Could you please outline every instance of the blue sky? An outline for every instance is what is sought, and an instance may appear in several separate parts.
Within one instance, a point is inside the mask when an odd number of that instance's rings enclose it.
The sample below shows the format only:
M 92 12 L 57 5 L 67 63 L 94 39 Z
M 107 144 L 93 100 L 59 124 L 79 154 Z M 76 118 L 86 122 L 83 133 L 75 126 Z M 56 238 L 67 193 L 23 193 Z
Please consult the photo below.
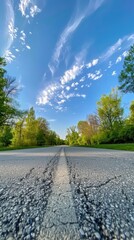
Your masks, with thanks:
M 1 0 L 0 11 L 0 56 L 5 56 L 8 63 L 7 68 L 8 74 L 15 77 L 21 90 L 18 97 L 21 109 L 29 109 L 32 105 L 35 109 L 36 115 L 44 117 L 49 121 L 50 127 L 58 133 L 61 137 L 65 137 L 67 127 L 77 124 L 78 121 L 86 119 L 87 115 L 96 112 L 96 103 L 100 98 L 102 94 L 108 94 L 112 88 L 118 86 L 118 76 L 122 68 L 124 58 L 129 48 L 134 42 L 134 1 L 130 0 L 59 0 Z M 122 103 L 125 108 L 125 114 L 128 114 L 128 110 L 130 103 L 134 98 L 133 94 L 122 95 Z

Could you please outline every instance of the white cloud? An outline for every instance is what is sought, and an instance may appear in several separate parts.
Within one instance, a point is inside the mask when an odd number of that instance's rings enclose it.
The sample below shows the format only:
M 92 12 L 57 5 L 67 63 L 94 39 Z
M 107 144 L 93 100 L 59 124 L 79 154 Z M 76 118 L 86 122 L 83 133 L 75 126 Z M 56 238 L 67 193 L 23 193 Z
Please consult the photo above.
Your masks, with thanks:
M 87 68 L 91 68 L 92 67 L 92 63 L 90 62 L 87 64 L 86 65 Z
M 48 122 L 55 122 L 57 120 L 55 119 L 47 119 Z
M 112 74 L 112 76 L 115 76 L 116 75 L 116 71 L 113 71 Z
M 57 102 L 60 106 L 62 104 L 67 100 L 63 99 Z
M 116 60 L 116 64 L 120 62 L 121 62 L 122 58 L 120 55 Z
M 22 16 L 25 16 L 26 14 L 26 10 L 28 7 L 30 3 L 30 0 L 20 0 L 19 7 L 20 12 L 21 10 Z
M 53 83 L 47 87 L 41 92 L 39 98 L 38 96 L 36 104 L 40 105 L 44 105 L 52 103 L 50 102 L 51 100 L 54 96 L 57 90 L 60 89 L 60 85 L 56 84 L 57 83 Z
M 58 63 L 59 61 L 60 56 L 64 46 L 73 33 L 74 33 L 81 23 L 86 17 L 90 15 L 94 12 L 101 6 L 104 1 L 105 0 L 90 0 L 88 6 L 87 5 L 83 11 L 77 11 L 74 18 L 70 20 L 68 24 L 62 33 L 58 42 L 57 42 L 55 51 L 53 57 L 53 61 Z
M 122 54 L 123 57 L 126 57 L 128 55 L 128 51 L 124 51 Z
M 25 45 L 26 37 L 26 35 L 23 30 L 19 33 L 21 34 L 20 38 L 22 45 Z
M 90 67 L 97 65 L 99 61 L 99 59 L 93 59 L 92 61 L 86 64 L 87 69 L 88 68 L 92 68 Z
M 74 96 L 79 97 L 86 98 L 86 95 L 84 94 L 77 94 Z
M 15 30 L 14 25 L 14 23 L 15 19 L 13 7 L 12 2 L 11 0 L 7 0 L 5 1 L 6 3 L 6 16 L 5 29 L 6 39 L 4 48 L 2 50 L 2 56 L 4 56 L 6 51 L 9 50 L 14 40 L 15 37 L 16 39 L 17 31 L 17 27 Z
M 75 87 L 79 85 L 79 83 L 77 82 L 73 82 L 71 85 L 71 87 Z
M 91 88 L 92 83 L 84 85 L 89 88 L 90 86 Z
M 66 89 L 68 92 L 70 90 L 70 86 L 67 86 Z
M 113 67 L 112 66 L 112 61 L 109 61 L 108 69 L 109 68 Z
M 70 81 L 75 79 L 81 72 L 83 68 L 83 65 L 77 66 L 79 65 L 72 65 L 74 66 L 70 69 L 66 71 L 65 71 L 64 75 L 60 78 L 61 85 L 62 83 L 63 85 L 69 82 Z
M 133 42 L 134 40 L 134 34 L 131 35 L 127 37 L 129 38 L 126 40 L 131 41 Z
M 21 11 L 22 16 L 26 16 L 24 17 L 29 18 L 29 16 L 33 17 L 39 13 L 40 11 L 41 13 L 41 8 L 40 10 L 36 4 L 35 5 L 36 1 L 34 0 L 20 0 L 19 6 L 19 10 Z
M 38 8 L 37 5 L 33 5 L 30 9 L 30 13 L 31 17 L 33 17 L 42 11 L 41 10 L 41 9 Z
M 96 75 L 100 75 L 101 71 L 100 70 L 96 70 L 95 74 L 96 72 Z
M 32 48 L 28 45 L 26 45 L 26 48 L 30 50 Z
M 4 56 L 4 57 L 8 63 L 11 63 L 15 58 L 15 54 L 14 56 L 10 50 L 6 50 Z
M 54 65 L 48 64 L 48 67 L 53 77 L 55 70 L 56 69 L 52 66 Z
M 97 80 L 101 78 L 103 75 L 104 74 L 101 74 L 100 70 L 98 70 L 94 73 L 88 73 L 87 77 L 88 75 L 88 79 L 89 78 L 93 80 Z
M 15 50 L 16 52 L 20 52 L 19 49 L 16 48 Z
M 10 35 L 12 42 L 17 36 L 17 34 L 18 28 L 15 28 L 14 25 L 14 18 L 11 18 L 11 19 L 8 25 L 8 29 L 9 37 Z
M 109 58 L 118 51 L 120 51 L 123 47 L 123 49 L 126 48 L 127 48 L 134 43 L 134 34 L 132 34 L 128 36 L 129 35 L 127 35 L 122 38 L 118 39 L 118 40 L 115 44 L 108 48 L 108 49 L 101 57 L 102 60 L 107 60 Z
M 92 62 L 92 65 L 95 66 L 98 62 L 99 60 L 98 59 L 94 59 Z
M 110 47 L 102 57 L 102 59 L 106 60 L 107 59 L 113 55 L 118 49 L 122 44 L 125 39 L 126 38 L 121 38 L 123 39 L 119 39 L 115 44 Z
M 81 88 L 85 87 L 83 86 L 85 85 L 81 85 Z
M 85 81 L 85 77 L 83 77 L 78 81 L 83 82 Z

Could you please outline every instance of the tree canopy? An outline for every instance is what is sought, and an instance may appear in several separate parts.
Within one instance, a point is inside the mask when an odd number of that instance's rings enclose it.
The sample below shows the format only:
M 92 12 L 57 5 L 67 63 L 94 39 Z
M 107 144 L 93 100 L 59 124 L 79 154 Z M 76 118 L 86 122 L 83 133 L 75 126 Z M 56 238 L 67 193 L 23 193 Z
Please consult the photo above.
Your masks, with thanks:
M 120 74 L 119 77 L 119 84 L 120 82 L 119 90 L 120 90 L 125 93 L 134 93 L 134 45 L 132 45 L 129 51 L 127 56 L 126 56 L 124 60 L 123 69 Z
M 21 111 L 18 110 L 16 102 L 14 98 L 14 94 L 16 93 L 17 89 L 16 81 L 15 78 L 11 78 L 11 77 L 6 75 L 6 70 L 3 68 L 6 66 L 6 62 L 5 62 L 4 58 L 0 58 L 0 127 L 6 124 L 9 124 L 9 122 L 13 121 L 14 118 L 20 114 L 21 114 Z

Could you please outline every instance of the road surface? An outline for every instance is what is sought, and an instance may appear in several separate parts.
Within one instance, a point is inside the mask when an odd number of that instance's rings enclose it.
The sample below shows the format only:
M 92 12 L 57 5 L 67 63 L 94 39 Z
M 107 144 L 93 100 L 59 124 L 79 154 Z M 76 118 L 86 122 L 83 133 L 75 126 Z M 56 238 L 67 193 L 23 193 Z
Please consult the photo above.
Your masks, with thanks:
M 41 240 L 72 240 L 89 239 L 93 240 L 104 239 L 108 240 L 112 239 L 127 240 L 134 240 L 134 153 L 130 152 L 99 149 L 60 146 L 55 147 L 32 149 L 0 152 L 0 240 L 30 240 L 34 239 Z

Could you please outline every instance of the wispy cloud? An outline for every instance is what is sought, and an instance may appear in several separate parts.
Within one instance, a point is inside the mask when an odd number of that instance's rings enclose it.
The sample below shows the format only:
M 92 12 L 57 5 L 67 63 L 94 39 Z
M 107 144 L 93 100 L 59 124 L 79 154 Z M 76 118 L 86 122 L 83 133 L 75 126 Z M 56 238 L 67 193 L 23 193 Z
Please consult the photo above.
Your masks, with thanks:
M 120 49 L 125 49 L 131 46 L 134 42 L 134 34 L 130 34 L 132 35 L 127 35 L 122 38 L 118 39 L 118 40 L 114 45 L 110 46 L 106 52 L 101 56 L 100 55 L 100 59 L 104 61 L 108 59 L 114 54 L 118 51 L 122 50 Z
M 20 52 L 20 50 L 16 48 L 15 50 L 16 52 Z
M 19 6 L 19 10 L 21 11 L 22 16 L 26 17 L 27 18 L 31 17 L 29 16 L 33 17 L 39 13 L 40 11 L 41 13 L 41 9 L 36 5 L 36 1 L 34 0 L 20 0 Z
M 5 46 L 3 50 L 3 57 L 8 49 L 9 50 L 14 40 L 15 37 L 16 39 L 17 33 L 17 28 L 14 27 L 15 18 L 14 13 L 12 2 L 11 0 L 7 0 L 6 3 L 6 28 L 5 26 L 6 32 L 6 36 L 7 42 L 5 42 Z
M 4 56 L 6 60 L 7 63 L 11 63 L 15 58 L 15 54 L 14 56 L 10 50 L 6 50 Z
M 57 63 L 59 63 L 59 59 L 63 49 L 65 45 L 74 32 L 76 31 L 79 26 L 85 18 L 93 13 L 103 4 L 104 0 L 89 0 L 88 7 L 87 5 L 83 11 L 80 11 L 79 7 L 78 7 L 76 12 L 74 16 L 69 22 L 62 33 L 56 45 L 56 47 L 52 58 L 52 62 Z
M 64 74 L 60 79 L 61 84 L 63 85 L 71 81 L 72 80 L 74 80 L 81 72 L 83 68 L 83 65 L 77 66 L 79 65 L 72 65 L 74 66 L 70 69 L 66 71 L 65 72 Z
M 25 45 L 26 37 L 26 35 L 24 31 L 23 30 L 19 33 L 21 34 L 20 38 L 22 45 Z
M 8 26 L 8 32 L 12 42 L 13 42 L 13 41 L 17 36 L 17 34 L 18 28 L 15 28 L 14 25 L 14 18 L 12 18 L 9 23 Z
M 128 51 L 124 51 L 122 54 L 123 57 L 126 57 L 128 55 Z
M 101 78 L 103 75 L 100 70 L 96 70 L 95 73 L 88 73 L 87 77 L 88 75 L 88 79 L 89 78 L 93 80 L 97 80 Z
M 96 59 L 94 59 L 90 62 L 85 65 L 87 66 L 85 67 L 90 68 L 98 64 L 99 60 L 98 58 Z
M 116 64 L 122 61 L 122 57 L 120 55 L 116 60 Z
M 32 7 L 31 5 L 30 12 L 31 17 L 33 17 L 42 11 L 41 10 L 41 9 L 38 8 L 37 5 L 33 5 Z
M 55 122 L 57 120 L 55 119 L 47 119 L 48 122 Z
M 26 48 L 29 50 L 32 48 L 28 45 L 26 45 Z
M 125 39 L 126 38 L 121 38 L 123 39 L 120 39 L 106 51 L 107 52 L 103 54 L 105 55 L 102 55 L 102 59 L 105 60 L 111 57 L 118 49 L 122 44 Z
M 51 84 L 42 91 L 37 99 L 37 102 L 35 102 L 39 105 L 43 105 L 50 104 L 51 102 L 51 100 L 54 96 L 56 91 L 61 88 L 59 84 L 53 83 Z
M 116 71 L 115 70 L 112 72 L 112 76 L 115 76 L 116 75 Z

